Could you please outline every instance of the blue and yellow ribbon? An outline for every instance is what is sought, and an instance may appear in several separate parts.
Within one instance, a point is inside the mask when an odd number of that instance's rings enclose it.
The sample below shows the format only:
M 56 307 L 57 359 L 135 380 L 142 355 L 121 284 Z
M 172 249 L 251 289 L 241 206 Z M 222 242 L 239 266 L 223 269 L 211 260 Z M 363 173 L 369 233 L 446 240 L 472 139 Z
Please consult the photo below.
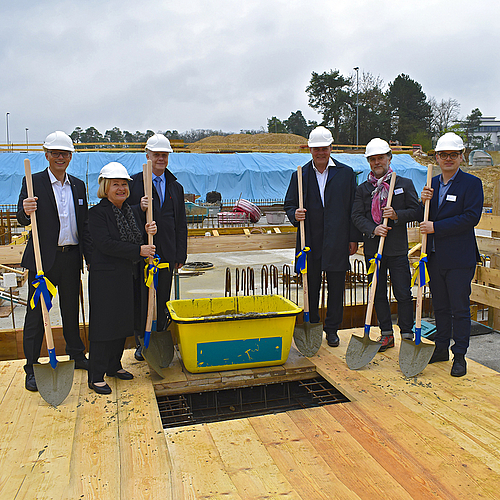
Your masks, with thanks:
M 373 274 L 376 272 L 377 281 L 378 283 L 379 273 L 380 263 L 382 256 L 382 255 L 377 252 L 372 259 L 369 260 L 370 264 L 370 266 L 368 270 L 368 275 Z M 371 287 L 373 280 L 373 276 L 372 276 L 372 280 L 369 285 Z
M 50 311 L 52 304 L 52 298 L 56 295 L 57 291 L 54 285 L 50 281 L 49 279 L 45 277 L 43 272 L 41 272 L 36 274 L 35 278 L 32 284 L 35 289 L 30 301 L 30 305 L 33 310 L 37 305 L 41 295 L 43 295 L 44 301 L 48 311 Z
M 419 276 L 419 286 L 423 286 L 428 284 L 430 280 L 427 268 L 427 254 L 422 253 L 420 257 L 419 261 L 414 263 L 413 266 L 415 270 L 413 274 L 411 282 L 411 286 L 415 285 L 417 276 Z
M 310 248 L 306 246 L 296 255 L 296 268 L 297 272 L 304 274 L 307 273 L 307 254 L 310 250 Z
M 147 288 L 148 287 L 154 286 L 155 290 L 157 289 L 158 281 L 158 269 L 169 268 L 169 263 L 160 263 L 161 261 L 160 257 L 156 253 L 151 263 L 149 263 L 149 258 L 145 258 L 146 264 L 144 271 L 144 277 Z

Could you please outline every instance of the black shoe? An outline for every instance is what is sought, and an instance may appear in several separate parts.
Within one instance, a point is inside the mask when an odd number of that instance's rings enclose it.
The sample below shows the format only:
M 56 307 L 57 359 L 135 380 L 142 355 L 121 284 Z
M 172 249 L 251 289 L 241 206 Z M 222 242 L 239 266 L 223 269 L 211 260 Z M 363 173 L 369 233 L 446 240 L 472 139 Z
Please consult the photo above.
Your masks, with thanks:
M 103 386 L 98 386 L 91 382 L 88 383 L 89 388 L 95 391 L 96 393 L 101 394 L 110 394 L 112 391 L 108 384 L 106 384 Z
M 25 388 L 30 391 L 34 392 L 38 391 L 38 390 L 34 374 L 26 374 L 25 384 Z
M 382 344 L 379 350 L 379 352 L 383 352 L 390 348 L 394 348 L 394 336 L 392 335 L 383 335 L 380 340 Z
M 144 361 L 144 358 L 142 354 L 142 347 L 140 344 L 136 349 L 134 356 L 137 361 Z
M 127 371 L 119 372 L 118 370 L 117 372 L 112 374 L 110 373 L 106 373 L 106 375 L 110 377 L 115 377 L 124 380 L 130 380 L 134 378 L 133 374 Z
M 332 333 L 328 333 L 326 334 L 327 342 L 328 346 L 333 347 L 338 347 L 340 342 L 340 340 L 336 332 Z
M 449 350 L 446 346 L 446 348 L 441 347 L 441 348 L 436 347 L 430 360 L 429 363 L 430 364 L 437 362 L 448 361 L 449 359 Z
M 82 358 L 77 360 L 75 358 L 75 369 L 80 369 L 87 370 L 88 372 L 89 366 L 89 360 L 85 357 Z
M 455 354 L 451 371 L 451 376 L 456 377 L 461 377 L 467 374 L 465 356 L 464 354 Z

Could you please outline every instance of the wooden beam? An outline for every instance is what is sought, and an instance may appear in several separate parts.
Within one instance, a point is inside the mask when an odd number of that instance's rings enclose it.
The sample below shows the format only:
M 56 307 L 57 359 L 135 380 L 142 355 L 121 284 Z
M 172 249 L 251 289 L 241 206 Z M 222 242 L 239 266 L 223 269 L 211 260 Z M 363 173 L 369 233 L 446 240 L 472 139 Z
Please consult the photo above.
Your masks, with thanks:
M 482 214 L 481 218 L 478 225 L 475 227 L 478 229 L 495 231 L 496 232 L 500 232 L 500 216 L 491 214 Z
M 476 266 L 476 275 L 474 279 L 486 283 L 495 285 L 500 287 L 500 270 L 486 267 L 482 266 Z
M 17 265 L 21 263 L 22 256 L 24 252 L 25 245 L 0 245 L 0 264 L 9 265 Z
M 484 236 L 476 236 L 477 243 L 479 248 L 480 252 L 492 256 L 490 255 L 500 254 L 500 238 L 495 238 Z
M 488 306 L 496 309 L 500 309 L 500 289 L 490 287 L 483 285 L 472 283 L 471 286 L 471 295 L 470 297 L 471 301 L 477 302 Z
M 275 249 L 295 248 L 296 240 L 296 233 L 266 234 L 230 235 L 216 237 L 194 237 L 188 238 L 188 254 L 227 252 L 242 251 L 253 251 Z

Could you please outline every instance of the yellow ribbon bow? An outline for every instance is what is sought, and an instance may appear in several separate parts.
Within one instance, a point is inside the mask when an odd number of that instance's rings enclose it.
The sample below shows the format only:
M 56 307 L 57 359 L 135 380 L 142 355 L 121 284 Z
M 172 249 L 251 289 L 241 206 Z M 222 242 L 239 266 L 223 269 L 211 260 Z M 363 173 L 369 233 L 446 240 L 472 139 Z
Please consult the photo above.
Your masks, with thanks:
M 50 281 L 49 279 L 45 277 L 42 271 L 35 276 L 35 280 L 31 283 L 35 289 L 35 290 L 30 300 L 30 305 L 33 310 L 35 308 L 40 298 L 40 295 L 43 295 L 46 306 L 48 311 L 50 311 L 52 304 L 52 298 L 56 295 L 57 291 L 54 285 Z
M 150 287 L 154 285 L 155 290 L 157 289 L 158 279 L 158 270 L 164 268 L 169 268 L 169 263 L 160 263 L 160 258 L 156 253 L 152 261 L 151 265 L 149 262 L 149 258 L 145 258 L 146 264 L 144 271 L 144 276 L 145 282 L 147 287 Z
M 419 286 L 427 285 L 430 280 L 427 268 L 427 254 L 422 253 L 418 262 L 412 263 L 415 270 L 413 274 L 411 282 L 412 288 L 416 282 L 417 276 L 420 276 L 419 281 Z

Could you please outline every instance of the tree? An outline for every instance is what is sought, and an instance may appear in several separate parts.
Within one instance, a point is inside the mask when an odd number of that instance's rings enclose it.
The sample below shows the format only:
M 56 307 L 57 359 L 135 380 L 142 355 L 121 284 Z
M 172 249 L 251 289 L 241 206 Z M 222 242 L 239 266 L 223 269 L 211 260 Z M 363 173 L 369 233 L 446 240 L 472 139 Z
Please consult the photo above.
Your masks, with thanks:
M 429 99 L 429 103 L 431 107 L 431 130 L 435 136 L 441 136 L 453 123 L 458 121 L 459 115 L 460 105 L 457 100 L 450 98 L 447 100 L 442 100 L 439 104 L 434 97 Z
M 383 138 L 387 140 L 391 139 L 391 117 L 386 94 L 384 90 L 384 82 L 379 76 L 375 76 L 370 73 L 363 72 L 359 80 L 359 93 L 356 79 L 352 76 L 350 90 L 350 98 L 348 102 L 350 111 L 349 115 L 346 119 L 340 139 L 342 142 L 356 144 L 357 110 L 357 103 L 359 99 L 359 144 L 367 144 L 372 138 L 377 137 Z
M 279 119 L 277 117 L 273 116 L 272 118 L 268 119 L 267 120 L 267 129 L 269 133 L 287 133 L 287 129 L 285 124 Z
M 82 128 L 78 127 L 76 127 L 74 131 L 70 134 L 71 140 L 72 138 L 73 143 L 79 143 L 83 142 L 81 139 L 81 137 L 84 132 Z
M 342 124 L 349 109 L 347 105 L 349 100 L 349 87 L 351 83 L 351 78 L 342 76 L 338 70 L 331 70 L 320 74 L 313 72 L 310 82 L 306 89 L 309 99 L 309 106 L 321 113 L 323 117 L 322 125 L 327 126 L 333 125 L 334 137 L 337 143 L 339 138 Z
M 118 143 L 125 142 L 123 134 L 119 128 L 115 127 L 113 129 L 105 131 L 104 138 L 107 142 Z
M 431 107 L 427 100 L 420 84 L 411 79 L 408 75 L 401 74 L 389 85 L 389 89 L 387 95 L 389 103 L 391 107 L 392 116 L 393 138 L 397 139 L 403 144 L 410 144 L 418 137 L 421 143 L 423 137 L 427 137 L 430 143 Z
M 481 123 L 482 112 L 478 108 L 474 108 L 471 112 L 465 119 L 462 123 L 462 128 L 464 132 L 466 147 L 481 147 L 482 145 L 480 137 L 475 137 L 475 132 L 478 131 Z
M 294 134 L 305 137 L 309 137 L 308 136 L 311 130 L 306 121 L 301 111 L 299 110 L 294 113 L 292 112 L 289 118 L 286 120 L 284 122 L 288 133 Z

